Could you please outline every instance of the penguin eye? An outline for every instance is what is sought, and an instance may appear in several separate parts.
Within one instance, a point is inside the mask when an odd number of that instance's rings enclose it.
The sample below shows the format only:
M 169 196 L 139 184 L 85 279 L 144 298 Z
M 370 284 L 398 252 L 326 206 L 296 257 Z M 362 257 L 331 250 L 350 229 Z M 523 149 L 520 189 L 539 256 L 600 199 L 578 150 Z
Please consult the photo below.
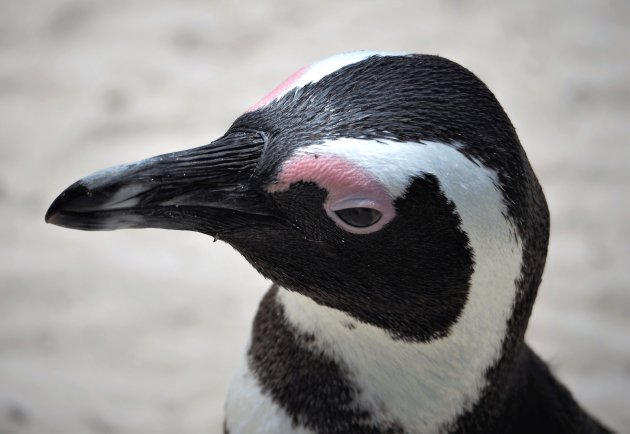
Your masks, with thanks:
M 327 214 L 336 225 L 345 231 L 354 234 L 361 235 L 370 234 L 380 230 L 395 217 L 396 212 L 392 201 L 386 192 L 377 192 L 369 191 L 366 193 L 361 191 L 352 195 L 340 196 L 330 195 L 324 205 Z
M 334 211 L 337 216 L 344 222 L 349 225 L 358 228 L 365 228 L 373 225 L 381 219 L 382 213 L 376 209 L 363 207 L 354 207 Z

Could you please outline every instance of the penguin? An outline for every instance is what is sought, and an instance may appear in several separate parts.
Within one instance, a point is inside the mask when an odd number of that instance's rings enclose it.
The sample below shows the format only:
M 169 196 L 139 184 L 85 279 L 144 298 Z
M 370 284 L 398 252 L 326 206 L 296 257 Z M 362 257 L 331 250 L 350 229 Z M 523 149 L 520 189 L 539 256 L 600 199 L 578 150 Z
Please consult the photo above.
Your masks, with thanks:
M 197 231 L 228 243 L 274 284 L 261 300 L 244 357 L 226 401 L 224 431 L 231 434 L 296 433 L 581 433 L 610 432 L 582 409 L 523 339 L 545 265 L 549 233 L 549 215 L 545 197 L 510 120 L 491 91 L 471 71 L 440 56 L 399 53 L 355 52 L 333 56 L 302 68 L 236 119 L 224 135 L 210 144 L 100 171 L 76 182 L 55 199 L 44 218 L 48 223 L 80 230 L 110 230 L 126 228 L 158 228 Z

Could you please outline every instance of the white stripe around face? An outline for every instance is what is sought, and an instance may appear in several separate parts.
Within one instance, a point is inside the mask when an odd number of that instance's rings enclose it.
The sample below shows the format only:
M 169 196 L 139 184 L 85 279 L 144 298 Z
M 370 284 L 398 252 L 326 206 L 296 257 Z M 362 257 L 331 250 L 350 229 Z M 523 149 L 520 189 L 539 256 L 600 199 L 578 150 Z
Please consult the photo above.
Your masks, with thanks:
M 301 69 L 292 75 L 285 81 L 258 102 L 248 109 L 248 111 L 254 110 L 263 107 L 271 102 L 280 98 L 292 90 L 302 87 L 310 83 L 314 83 L 342 68 L 349 65 L 360 62 L 372 56 L 399 56 L 406 55 L 406 53 L 394 53 L 367 51 L 357 51 L 340 54 L 323 59 Z
M 302 87 L 309 83 L 314 83 L 342 68 L 346 66 L 360 62 L 372 56 L 403 56 L 407 53 L 364 51 L 353 52 L 343 53 L 320 60 L 310 65 L 306 70 L 303 75 L 296 80 L 292 88 Z
M 299 330 L 316 336 L 316 342 L 327 355 L 348 367 L 353 381 L 361 391 L 358 403 L 385 422 L 395 421 L 412 433 L 437 433 L 477 401 L 486 383 L 484 373 L 499 359 L 516 295 L 516 282 L 521 272 L 522 248 L 514 227 L 508 219 L 503 196 L 497 186 L 496 173 L 458 151 L 457 146 L 431 142 L 413 143 L 341 139 L 300 149 L 297 153 L 315 153 L 341 157 L 360 167 L 385 186 L 392 198 L 403 197 L 413 178 L 425 174 L 435 175 L 445 196 L 453 202 L 461 219 L 461 228 L 468 235 L 475 262 L 467 302 L 457 322 L 446 337 L 425 343 L 410 343 L 395 339 L 382 329 L 358 321 L 348 314 L 316 303 L 308 297 L 281 288 L 277 299 L 283 304 L 288 321 Z M 356 325 L 352 330 L 345 326 L 350 322 Z

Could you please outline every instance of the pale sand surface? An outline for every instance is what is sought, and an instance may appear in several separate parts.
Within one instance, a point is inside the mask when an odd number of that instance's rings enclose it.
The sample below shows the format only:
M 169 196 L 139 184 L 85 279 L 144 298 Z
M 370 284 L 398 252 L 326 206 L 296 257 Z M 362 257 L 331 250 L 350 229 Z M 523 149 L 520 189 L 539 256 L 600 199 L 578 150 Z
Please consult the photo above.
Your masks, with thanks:
M 277 1 L 252 3 L 223 2 L 0 0 L 0 433 L 219 433 L 223 403 L 230 376 L 243 351 L 256 305 L 268 284 L 228 246 L 198 234 L 151 230 L 85 234 L 43 224 L 44 211 L 55 196 L 70 183 L 96 169 L 169 151 L 204 144 L 221 134 L 236 116 L 300 66 L 337 52 L 361 49 L 420 52 L 444 55 L 470 68 L 489 85 L 510 115 L 546 192 L 552 215 L 552 239 L 546 273 L 527 339 L 572 390 L 582 404 L 617 430 L 630 433 L 630 329 L 629 216 L 630 50 L 628 1 L 506 2 L 321 2 Z

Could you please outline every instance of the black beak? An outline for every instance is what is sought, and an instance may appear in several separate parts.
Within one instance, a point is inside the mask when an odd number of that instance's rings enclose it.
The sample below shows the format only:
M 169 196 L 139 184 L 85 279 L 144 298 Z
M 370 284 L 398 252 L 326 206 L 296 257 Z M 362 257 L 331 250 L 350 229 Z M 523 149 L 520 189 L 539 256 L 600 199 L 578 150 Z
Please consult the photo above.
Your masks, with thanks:
M 125 228 L 161 228 L 199 231 L 213 235 L 225 233 L 246 226 L 268 222 L 272 218 L 265 206 L 265 200 L 253 185 L 254 171 L 263 149 L 265 141 L 263 136 L 256 132 L 232 132 L 206 146 L 159 156 L 97 172 L 71 185 L 52 203 L 45 216 L 46 222 L 69 228 L 85 230 L 111 230 Z

